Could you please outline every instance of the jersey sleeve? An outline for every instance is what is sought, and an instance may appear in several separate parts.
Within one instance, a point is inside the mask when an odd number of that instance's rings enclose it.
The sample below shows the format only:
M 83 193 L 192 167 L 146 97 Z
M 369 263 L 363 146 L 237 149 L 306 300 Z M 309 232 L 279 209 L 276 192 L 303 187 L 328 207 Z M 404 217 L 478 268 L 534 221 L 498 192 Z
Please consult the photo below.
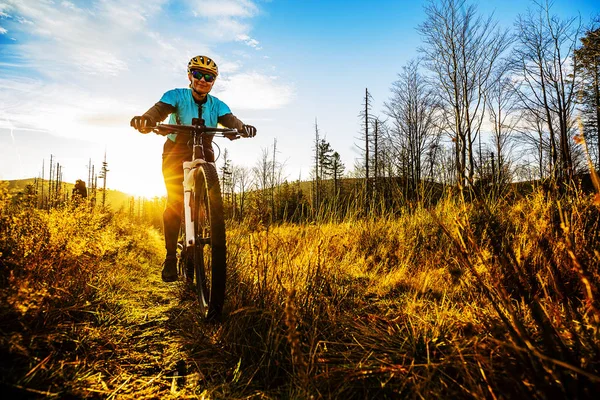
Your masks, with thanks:
M 171 113 L 175 112 L 175 107 L 169 104 L 161 102 L 158 102 L 145 113 L 143 115 L 147 117 L 155 123 L 162 121 Z
M 177 92 L 176 90 L 170 90 L 163 94 L 163 95 L 159 101 L 160 102 L 168 104 L 176 108 L 177 108 L 178 99 Z
M 232 113 L 228 105 L 221 101 L 222 100 L 217 100 L 217 117 L 220 117 L 227 114 L 231 114 Z
M 219 117 L 218 122 L 225 127 L 237 129 L 238 131 L 242 131 L 244 126 L 243 122 L 233 115 L 234 114 L 229 113 Z

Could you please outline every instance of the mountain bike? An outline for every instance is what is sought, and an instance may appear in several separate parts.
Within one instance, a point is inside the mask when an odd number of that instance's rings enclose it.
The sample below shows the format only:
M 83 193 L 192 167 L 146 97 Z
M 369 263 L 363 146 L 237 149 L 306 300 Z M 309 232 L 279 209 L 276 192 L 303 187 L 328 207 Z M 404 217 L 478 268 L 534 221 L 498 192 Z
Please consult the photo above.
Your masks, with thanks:
M 227 129 L 206 127 L 202 119 L 194 118 L 191 125 L 158 124 L 152 131 L 163 136 L 173 133 L 188 139 L 188 146 L 192 146 L 192 159 L 183 163 L 184 177 L 183 181 L 184 195 L 184 207 L 182 224 L 178 246 L 178 271 L 181 278 L 192 286 L 198 297 L 201 316 L 209 320 L 220 319 L 225 298 L 226 276 L 226 234 L 223 204 L 217 171 L 214 163 L 205 161 L 202 136 L 224 137 L 235 139 L 247 136 L 234 129 Z

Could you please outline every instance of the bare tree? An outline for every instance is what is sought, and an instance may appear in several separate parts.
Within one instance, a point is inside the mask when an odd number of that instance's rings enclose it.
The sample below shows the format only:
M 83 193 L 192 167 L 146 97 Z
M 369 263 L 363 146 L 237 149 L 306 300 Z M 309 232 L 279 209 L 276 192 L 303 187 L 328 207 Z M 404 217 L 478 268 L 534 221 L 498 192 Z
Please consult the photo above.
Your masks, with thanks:
M 365 88 L 365 95 L 363 104 L 363 108 L 359 114 L 361 118 L 362 132 L 362 140 L 364 144 L 364 148 L 359 145 L 356 146 L 364 153 L 364 163 L 363 163 L 365 175 L 365 210 L 368 210 L 372 197 L 372 190 L 370 182 L 370 166 L 371 160 L 370 151 L 371 139 L 369 131 L 369 128 L 372 122 L 371 107 L 372 97 L 367 88 Z M 356 170 L 363 169 L 360 168 Z
M 239 176 L 236 170 L 236 166 L 233 164 L 231 164 L 229 169 L 230 173 L 230 177 L 229 181 L 231 197 L 231 216 L 234 220 L 238 215 L 238 203 L 239 199 L 235 189 L 238 187 Z
M 371 158 L 373 183 L 371 190 L 373 194 L 373 201 L 376 203 L 380 201 L 382 186 L 381 181 L 384 164 L 385 154 L 389 150 L 386 143 L 387 131 L 387 127 L 384 120 L 383 122 L 379 117 L 372 117 L 372 123 L 373 131 L 371 136 L 372 154 Z
M 248 192 L 251 187 L 253 183 L 251 175 L 251 171 L 246 167 L 240 166 L 234 166 L 232 174 L 236 189 L 238 193 L 239 201 L 239 215 L 241 220 L 244 216 L 245 208 L 247 197 Z
M 485 19 L 478 16 L 475 6 L 465 4 L 465 0 L 431 0 L 425 9 L 427 20 L 418 28 L 426 44 L 421 50 L 429 70 L 433 73 L 447 117 L 446 125 L 454 141 L 457 180 L 461 189 L 466 185 L 472 185 L 475 169 L 473 146 L 479 135 L 485 112 L 484 97 L 492 81 L 491 76 L 496 62 L 511 43 L 508 31 L 500 31 L 491 16 Z
M 273 218 L 277 218 L 276 212 L 275 199 L 275 189 L 278 183 L 277 180 L 276 168 L 278 163 L 276 158 L 277 152 L 277 141 L 278 140 L 274 139 L 273 144 L 273 154 L 271 166 L 272 171 L 271 172 L 270 198 L 271 210 L 271 214 Z
M 528 173 L 535 171 L 537 172 L 531 175 L 542 180 L 548 177 L 552 170 L 552 156 L 555 152 L 555 147 L 551 143 L 549 134 L 545 128 L 547 125 L 542 117 L 543 113 L 540 109 L 535 110 L 523 110 L 521 114 L 521 121 L 516 130 L 519 134 L 514 136 L 516 142 L 524 145 L 524 151 L 523 158 L 526 164 L 535 164 L 535 168 L 527 168 Z
M 315 128 L 314 151 L 314 182 L 313 186 L 314 190 L 313 203 L 313 210 L 317 216 L 320 205 L 320 196 L 321 192 L 320 183 L 321 174 L 320 171 L 319 156 L 320 138 L 320 134 L 318 126 L 317 120 L 315 117 L 315 123 L 314 128 Z
M 486 96 L 487 108 L 490 121 L 492 125 L 492 132 L 491 171 L 492 181 L 496 190 L 499 190 L 503 186 L 510 181 L 510 163 L 512 151 L 515 143 L 512 139 L 516 131 L 521 118 L 517 104 L 518 100 L 517 95 L 513 89 L 512 79 L 509 75 L 509 69 L 503 66 L 497 69 L 493 82 Z
M 398 154 L 406 154 L 407 162 L 406 176 L 412 194 L 418 195 L 418 186 L 422 182 L 423 162 L 430 143 L 434 137 L 437 125 L 436 116 L 438 105 L 438 101 L 434 90 L 426 81 L 419 71 L 419 62 L 413 60 L 407 64 L 399 75 L 398 80 L 394 82 L 391 89 L 392 95 L 390 101 L 385 103 L 385 112 L 391 119 L 392 126 L 390 130 L 390 137 Z
M 550 148 L 551 176 L 562 181 L 570 179 L 573 174 L 573 160 L 570 142 L 570 133 L 574 125 L 573 116 L 577 89 L 576 70 L 572 65 L 574 53 L 581 28 L 579 18 L 572 18 L 563 20 L 551 14 L 551 4 L 547 1 L 536 3 L 537 11 L 530 10 L 525 16 L 519 16 L 516 25 L 517 31 L 517 43 L 512 57 L 518 79 L 516 88 L 522 108 L 537 121 L 543 121 L 549 136 Z
M 273 179 L 272 174 L 273 169 L 272 162 L 268 149 L 263 148 L 260 156 L 252 170 L 254 183 L 256 187 L 256 206 L 258 214 L 263 223 L 270 223 L 272 216 L 269 211 L 270 190 Z

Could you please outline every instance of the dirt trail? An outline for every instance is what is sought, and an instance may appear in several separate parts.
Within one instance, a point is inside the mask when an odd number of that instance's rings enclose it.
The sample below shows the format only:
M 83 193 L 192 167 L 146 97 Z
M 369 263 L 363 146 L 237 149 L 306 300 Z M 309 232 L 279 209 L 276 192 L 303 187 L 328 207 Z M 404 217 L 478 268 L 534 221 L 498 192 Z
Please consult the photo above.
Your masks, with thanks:
M 113 301 L 119 310 L 115 319 L 101 329 L 98 346 L 89 349 L 97 358 L 83 381 L 83 385 L 77 384 L 75 390 L 83 395 L 97 395 L 103 398 L 183 398 L 198 394 L 198 381 L 203 378 L 195 359 L 202 353 L 214 356 L 214 345 L 210 338 L 210 330 L 216 327 L 205 327 L 206 331 L 200 332 L 197 324 L 194 330 L 193 301 L 181 301 L 178 292 L 182 290 L 179 283 L 166 284 L 161 281 L 159 267 L 147 267 L 139 271 L 115 293 Z M 199 351 L 195 351 L 194 345 L 204 341 L 205 346 Z

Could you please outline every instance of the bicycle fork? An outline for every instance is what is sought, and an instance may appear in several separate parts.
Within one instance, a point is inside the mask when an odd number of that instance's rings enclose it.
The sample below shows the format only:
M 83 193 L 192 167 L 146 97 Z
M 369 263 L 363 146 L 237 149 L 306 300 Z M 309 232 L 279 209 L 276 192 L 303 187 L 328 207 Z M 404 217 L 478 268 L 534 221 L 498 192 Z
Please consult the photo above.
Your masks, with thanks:
M 185 246 L 189 248 L 195 246 L 196 239 L 192 213 L 192 203 L 194 200 L 192 197 L 192 191 L 195 189 L 196 175 L 201 164 L 208 162 L 201 159 L 197 159 L 192 161 L 187 161 L 183 163 L 183 167 L 184 177 L 183 181 L 184 193 L 184 211 L 185 233 Z
M 185 246 L 189 248 L 195 246 L 195 235 L 194 226 L 192 218 L 192 190 L 194 189 L 195 181 L 196 169 L 199 164 L 199 162 L 204 160 L 196 160 L 192 161 L 187 161 L 183 163 L 183 167 L 184 177 L 183 181 L 184 193 L 184 212 L 185 234 Z

